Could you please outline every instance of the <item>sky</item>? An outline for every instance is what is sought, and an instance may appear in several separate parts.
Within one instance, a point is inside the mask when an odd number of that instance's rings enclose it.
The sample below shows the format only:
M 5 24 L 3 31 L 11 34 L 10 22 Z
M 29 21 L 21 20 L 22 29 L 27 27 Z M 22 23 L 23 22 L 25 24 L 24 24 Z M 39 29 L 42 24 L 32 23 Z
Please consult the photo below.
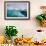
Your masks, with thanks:
M 22 10 L 27 9 L 27 3 L 7 3 L 7 8 L 10 9 Z

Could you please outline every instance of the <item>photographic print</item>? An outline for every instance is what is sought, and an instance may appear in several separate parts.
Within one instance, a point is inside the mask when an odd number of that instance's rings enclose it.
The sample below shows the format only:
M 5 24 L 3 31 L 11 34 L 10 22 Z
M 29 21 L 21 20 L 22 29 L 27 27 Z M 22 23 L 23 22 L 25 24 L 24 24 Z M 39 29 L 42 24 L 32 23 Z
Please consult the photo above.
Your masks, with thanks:
M 27 19 L 31 18 L 30 17 L 30 2 L 28 1 L 5 1 L 4 6 L 4 15 L 5 19 L 10 19 L 8 20 L 12 19 L 10 20 L 18 19 L 22 19 L 20 20 L 24 19 L 22 20 Z

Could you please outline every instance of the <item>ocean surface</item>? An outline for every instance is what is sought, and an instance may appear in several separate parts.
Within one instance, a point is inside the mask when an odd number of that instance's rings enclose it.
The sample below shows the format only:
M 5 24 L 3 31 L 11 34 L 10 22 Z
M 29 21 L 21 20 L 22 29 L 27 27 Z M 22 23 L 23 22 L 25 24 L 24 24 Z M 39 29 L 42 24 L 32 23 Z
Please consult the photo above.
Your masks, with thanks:
M 7 17 L 27 17 L 27 11 L 25 10 L 7 10 Z

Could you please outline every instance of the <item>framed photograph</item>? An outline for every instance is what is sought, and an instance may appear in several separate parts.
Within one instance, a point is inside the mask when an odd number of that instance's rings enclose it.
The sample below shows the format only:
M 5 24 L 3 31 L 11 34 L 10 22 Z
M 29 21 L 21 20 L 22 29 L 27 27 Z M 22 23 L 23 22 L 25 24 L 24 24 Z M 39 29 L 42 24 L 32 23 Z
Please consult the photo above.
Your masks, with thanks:
M 25 20 L 26 18 L 26 20 L 29 19 L 30 19 L 30 2 L 28 1 L 5 1 L 4 4 L 4 17 L 5 19 L 14 20 L 18 19 L 19 20 Z

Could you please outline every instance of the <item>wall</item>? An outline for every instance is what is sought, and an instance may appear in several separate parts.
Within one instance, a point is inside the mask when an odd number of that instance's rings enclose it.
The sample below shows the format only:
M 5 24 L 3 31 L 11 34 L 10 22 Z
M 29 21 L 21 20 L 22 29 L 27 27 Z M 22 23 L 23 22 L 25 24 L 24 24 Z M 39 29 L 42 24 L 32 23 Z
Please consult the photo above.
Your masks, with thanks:
M 19 31 L 18 36 L 21 36 L 23 34 L 24 36 L 31 36 L 32 34 L 35 34 L 37 29 L 43 29 L 43 30 L 46 30 L 46 28 L 40 27 L 35 18 L 36 16 L 37 15 L 41 13 L 40 6 L 46 5 L 46 0 L 27 0 L 30 1 L 30 20 L 4 20 L 4 1 L 7 1 L 7 0 L 0 0 L 0 34 L 4 34 L 4 32 L 5 30 L 4 30 L 6 25 L 13 25 L 16 26 L 18 30 Z M 23 1 L 26 1 L 26 0 Z M 9 1 L 9 0 L 8 0 Z M 12 0 L 11 0 L 12 1 Z M 15 1 L 15 0 L 14 1 Z M 17 0 L 16 0 L 17 1 Z M 22 0 L 21 0 L 22 1 Z

